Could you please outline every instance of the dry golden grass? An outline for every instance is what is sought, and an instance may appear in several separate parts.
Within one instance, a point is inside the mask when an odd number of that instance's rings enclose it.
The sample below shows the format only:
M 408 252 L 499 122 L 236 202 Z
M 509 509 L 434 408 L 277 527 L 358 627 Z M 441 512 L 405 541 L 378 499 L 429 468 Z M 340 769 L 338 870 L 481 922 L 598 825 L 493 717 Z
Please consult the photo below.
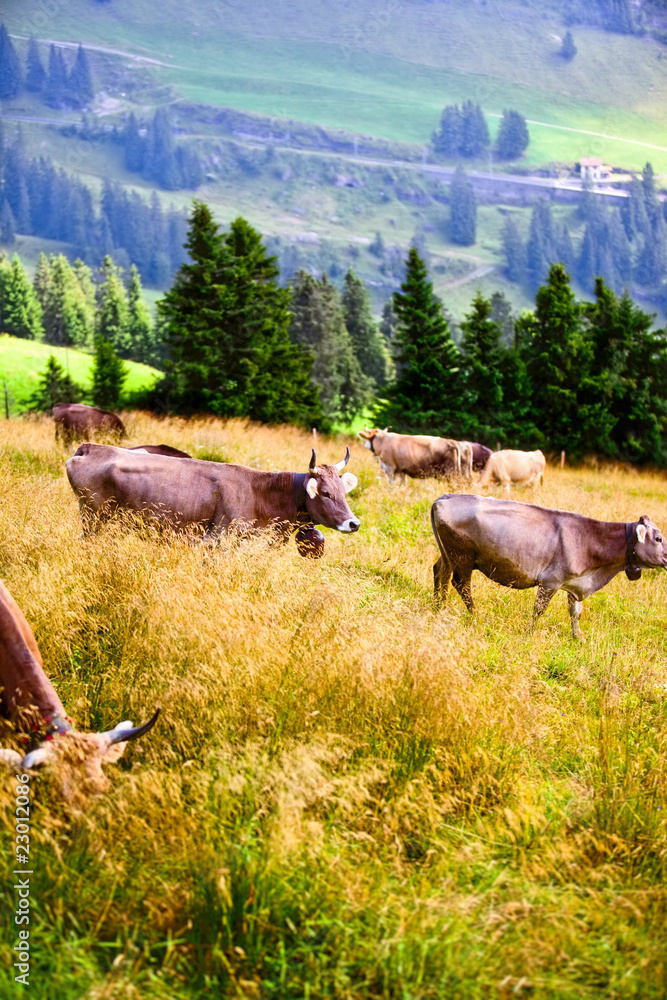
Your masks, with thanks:
M 456 594 L 438 615 L 432 607 L 432 566 L 437 556 L 427 512 L 446 484 L 428 480 L 390 489 L 369 452 L 353 442 L 350 467 L 361 482 L 349 500 L 363 527 L 351 538 L 328 531 L 324 560 L 301 560 L 292 541 L 282 548 L 261 539 L 209 548 L 117 522 L 85 541 L 50 419 L 3 422 L 0 440 L 0 574 L 32 625 L 49 675 L 81 729 L 108 729 L 122 719 L 144 720 L 161 703 L 160 724 L 111 768 L 111 790 L 76 816 L 64 809 L 48 776 L 33 780 L 33 995 L 54 998 L 309 997 L 664 997 L 667 993 L 666 957 L 667 757 L 666 576 L 651 572 L 632 584 L 622 575 L 583 605 L 584 645 L 571 641 L 565 596 L 555 598 L 533 636 L 526 634 L 534 592 L 512 592 L 474 575 L 478 617 L 471 623 Z M 195 454 L 270 469 L 306 470 L 313 438 L 293 428 L 269 429 L 238 422 L 163 420 L 129 414 L 129 444 L 166 443 Z M 514 497 L 607 519 L 635 519 L 645 512 L 667 529 L 667 480 L 660 474 L 547 469 L 544 488 L 516 492 Z M 12 857 L 3 854 L 3 960 L 14 944 Z M 0 780 L 0 808 L 8 839 L 13 840 L 13 780 Z M 319 461 L 340 461 L 347 441 L 318 440 Z M 3 996 L 16 986 L 7 961 Z

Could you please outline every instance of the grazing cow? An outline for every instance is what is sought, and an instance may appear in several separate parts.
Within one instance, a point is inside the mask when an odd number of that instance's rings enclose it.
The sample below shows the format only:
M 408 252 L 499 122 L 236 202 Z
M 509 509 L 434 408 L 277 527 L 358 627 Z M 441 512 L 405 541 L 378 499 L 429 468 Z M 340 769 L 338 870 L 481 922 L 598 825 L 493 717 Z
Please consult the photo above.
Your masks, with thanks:
M 14 724 L 19 731 L 24 727 L 36 733 L 39 745 L 25 755 L 10 749 L 0 749 L 0 758 L 12 770 L 24 770 L 69 758 L 68 778 L 64 779 L 63 790 L 68 799 L 83 777 L 90 792 L 103 792 L 109 784 L 102 771 L 102 765 L 105 761 L 118 759 L 127 741 L 143 735 L 153 726 L 159 714 L 159 708 L 147 723 L 135 728 L 131 722 L 122 722 L 109 732 L 81 734 L 76 733 L 54 688 L 43 670 L 42 659 L 30 626 L 6 587 L 0 581 L 0 715 Z
M 143 453 L 156 454 L 172 457 L 181 458 L 190 458 L 190 455 L 180 450 L 167 445 L 143 445 L 141 446 L 135 446 L 126 450 L 134 451 L 138 451 Z
M 56 438 L 62 435 L 66 447 L 73 440 L 87 440 L 98 435 L 121 438 L 125 436 L 125 428 L 121 419 L 114 413 L 80 403 L 59 403 L 53 406 L 52 411 L 56 426 Z
M 631 581 L 640 578 L 642 568 L 667 568 L 667 547 L 662 532 L 647 516 L 642 515 L 637 522 L 604 522 L 574 513 L 502 499 L 459 494 L 445 494 L 433 503 L 431 513 L 432 528 L 441 554 L 434 567 L 435 599 L 445 600 L 450 578 L 470 613 L 474 610 L 470 581 L 473 570 L 477 569 L 494 582 L 517 589 L 538 587 L 532 618 L 531 629 L 558 589 L 567 591 L 573 637 L 580 639 L 579 621 L 583 600 L 603 587 L 622 569 Z
M 480 487 L 487 487 L 491 484 L 500 483 L 506 487 L 507 496 L 510 496 L 510 487 L 512 483 L 534 485 L 538 479 L 542 485 L 546 462 L 543 453 L 539 450 L 531 452 L 527 452 L 516 450 L 501 450 L 490 455 L 478 481 Z
M 349 460 L 349 447 L 344 460 L 334 466 L 317 464 L 314 450 L 307 473 L 267 472 L 241 466 L 189 458 L 176 462 L 169 457 L 84 442 L 66 464 L 67 475 L 79 502 L 85 533 L 95 528 L 118 508 L 148 514 L 178 530 L 197 525 L 204 531 L 204 540 L 212 540 L 231 527 L 243 533 L 271 526 L 278 527 L 285 539 L 296 526 L 320 524 L 343 532 L 357 532 L 360 523 L 348 506 L 345 495 L 358 484 L 356 477 L 343 469 Z M 320 540 L 314 535 L 302 542 L 317 549 Z
M 491 449 L 481 444 L 474 442 L 461 442 L 461 444 L 470 444 L 472 451 L 472 471 L 479 472 L 484 468 L 488 460 L 493 453 Z
M 359 436 L 378 459 L 380 467 L 387 475 L 391 484 L 397 476 L 404 482 L 406 477 L 417 478 L 437 477 L 454 473 L 458 475 L 471 473 L 472 461 L 472 450 L 469 446 L 466 452 L 466 465 L 463 467 L 461 443 L 455 440 L 433 436 L 406 435 L 389 432 L 388 428 L 384 430 L 367 429 L 359 432 Z

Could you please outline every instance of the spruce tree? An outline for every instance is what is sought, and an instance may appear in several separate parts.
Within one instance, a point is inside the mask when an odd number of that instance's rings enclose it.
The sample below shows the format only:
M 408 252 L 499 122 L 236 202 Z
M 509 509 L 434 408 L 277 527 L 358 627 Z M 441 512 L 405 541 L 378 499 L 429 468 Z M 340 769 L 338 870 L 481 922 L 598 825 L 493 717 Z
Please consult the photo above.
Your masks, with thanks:
M 503 395 L 503 368 L 507 350 L 503 342 L 503 331 L 492 317 L 492 304 L 478 291 L 471 305 L 471 309 L 461 324 L 462 335 L 461 350 L 463 358 L 464 384 L 462 414 L 462 429 L 464 438 L 481 439 L 482 442 L 496 442 L 504 430 Z
M 319 280 L 301 269 L 290 281 L 291 311 L 290 336 L 293 342 L 308 350 L 313 358 L 311 381 L 318 388 L 325 414 L 330 421 L 348 423 L 370 403 L 373 392 L 373 383 L 362 370 L 350 335 L 345 324 L 345 316 L 338 291 L 325 275 Z
M 7 246 L 14 245 L 16 234 L 16 221 L 8 201 L 4 198 L 0 212 L 0 241 Z
M 516 222 L 513 215 L 507 213 L 501 235 L 506 265 L 506 273 L 509 281 L 522 283 L 526 273 L 526 251 Z
M 360 364 L 362 372 L 372 380 L 375 388 L 383 386 L 388 380 L 390 365 L 390 360 L 387 349 L 377 324 L 372 316 L 370 295 L 362 280 L 350 268 L 345 277 L 342 298 L 342 302 L 345 324 L 352 340 L 353 347 Z
M 48 261 L 41 254 L 34 283 L 35 290 L 43 310 L 44 340 L 55 345 L 83 347 L 90 345 L 93 341 L 95 318 L 95 307 L 94 302 L 82 287 L 77 273 L 64 255 L 52 256 Z
M 99 270 L 99 280 L 97 292 L 96 334 L 109 344 L 122 358 L 129 358 L 131 353 L 130 322 L 127 294 L 121 278 L 121 272 L 109 255 L 106 255 Z
M 122 140 L 124 147 L 125 163 L 126 169 L 132 172 L 142 172 L 144 165 L 144 141 L 140 134 L 137 120 L 133 112 L 129 116 L 122 132 Z
M 459 356 L 440 302 L 435 295 L 424 264 L 415 248 L 411 248 L 407 259 L 405 280 L 393 298 L 393 309 L 398 319 L 396 338 L 397 381 L 385 388 L 386 403 L 378 407 L 377 418 L 381 423 L 392 424 L 397 430 L 453 435 L 461 424 L 462 390 Z
M 514 159 L 521 155 L 529 143 L 529 134 L 525 118 L 515 110 L 505 108 L 496 139 L 496 153 L 502 159 Z
M 75 62 L 67 80 L 66 95 L 68 101 L 78 108 L 82 108 L 89 104 L 94 99 L 94 88 L 91 71 L 86 51 L 79 43 Z
M 213 412 L 221 416 L 245 416 L 268 423 L 286 422 L 321 426 L 322 414 L 317 392 L 310 384 L 311 355 L 289 342 L 289 291 L 277 286 L 278 271 L 274 257 L 268 257 L 259 235 L 244 219 L 236 219 L 228 234 L 220 234 L 207 205 L 195 200 L 186 244 L 190 261 L 182 264 L 171 289 L 158 304 L 158 320 L 167 345 L 166 378 L 161 389 L 171 405 L 182 412 Z
M 486 120 L 479 104 L 475 104 L 470 99 L 463 103 L 461 110 L 461 130 L 459 150 L 462 156 L 469 158 L 480 157 L 490 144 L 490 137 Z
M 0 26 L 0 99 L 10 99 L 20 94 L 23 88 L 23 78 L 20 61 L 5 25 Z
M 439 129 L 432 135 L 432 144 L 435 151 L 447 157 L 455 157 L 460 155 L 462 135 L 462 120 L 460 108 L 456 105 L 448 105 L 443 109 Z
M 44 92 L 44 99 L 49 106 L 59 109 L 63 107 L 66 99 L 67 89 L 67 69 L 63 54 L 60 48 L 51 43 L 49 51 L 48 71 L 46 84 Z
M 34 93 L 42 93 L 46 84 L 47 75 L 41 60 L 38 41 L 31 35 L 28 47 L 25 84 L 27 91 Z
M 134 263 L 131 267 L 128 293 L 130 352 L 130 356 L 133 360 L 147 364 L 154 364 L 157 359 L 156 354 L 156 344 L 150 314 L 143 297 L 140 275 Z
M 50 354 L 45 368 L 39 379 L 38 386 L 30 398 L 28 405 L 28 410 L 50 413 L 52 407 L 58 403 L 73 403 L 80 402 L 83 398 L 83 389 L 75 382 L 71 378 L 54 356 Z
M 0 332 L 27 339 L 40 340 L 43 334 L 42 309 L 18 256 L 14 255 L 10 261 L 5 257 L 0 260 Z
M 147 179 L 156 181 L 164 188 L 168 190 L 177 190 L 180 186 L 180 175 L 172 129 L 168 113 L 165 108 L 158 108 L 148 128 L 145 143 L 143 174 Z
M 563 59 L 569 62 L 574 58 L 577 52 L 577 49 L 571 32 L 568 30 L 563 38 L 560 51 L 560 54 Z
M 102 336 L 98 335 L 95 339 L 95 346 L 92 373 L 92 400 L 94 405 L 103 409 L 114 410 L 119 407 L 124 383 L 130 371 L 114 350 L 113 346 Z
M 454 173 L 450 189 L 450 223 L 449 232 L 452 242 L 458 245 L 466 246 L 473 245 L 476 239 L 476 219 L 477 207 L 474 189 L 463 169 L 459 166 Z

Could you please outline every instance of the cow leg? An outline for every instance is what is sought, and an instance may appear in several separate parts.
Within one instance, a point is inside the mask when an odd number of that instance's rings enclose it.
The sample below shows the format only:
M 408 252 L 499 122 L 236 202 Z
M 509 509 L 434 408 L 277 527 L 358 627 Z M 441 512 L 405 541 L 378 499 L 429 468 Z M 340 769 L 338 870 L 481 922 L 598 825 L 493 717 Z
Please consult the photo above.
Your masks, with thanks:
M 532 633 L 538 619 L 545 611 L 558 588 L 552 589 L 548 589 L 539 585 L 534 605 L 530 629 Z
M 452 568 L 448 561 L 441 555 L 433 567 L 434 581 L 434 595 L 437 606 L 445 602 L 452 574 Z
M 475 608 L 471 590 L 471 576 L 472 570 L 456 568 L 453 573 L 453 585 L 463 601 L 466 608 L 471 614 L 474 613 Z
M 583 604 L 583 602 L 576 599 L 573 594 L 568 593 L 568 603 L 571 622 L 572 634 L 575 639 L 584 641 L 584 637 L 579 628 L 579 622 Z

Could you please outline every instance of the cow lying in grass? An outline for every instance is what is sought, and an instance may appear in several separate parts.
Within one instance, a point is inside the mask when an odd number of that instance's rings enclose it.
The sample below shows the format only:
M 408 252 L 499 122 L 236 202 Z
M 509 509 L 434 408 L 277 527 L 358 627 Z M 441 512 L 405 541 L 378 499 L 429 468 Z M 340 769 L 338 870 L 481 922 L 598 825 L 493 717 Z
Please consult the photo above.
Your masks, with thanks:
M 635 522 L 603 522 L 574 513 L 506 500 L 460 494 L 445 494 L 434 502 L 431 512 L 432 528 L 441 554 L 434 567 L 434 584 L 436 599 L 445 600 L 450 579 L 470 613 L 475 611 L 470 582 L 473 570 L 478 570 L 490 579 L 502 585 L 518 589 L 538 587 L 532 618 L 532 628 L 558 589 L 567 591 L 573 637 L 582 639 L 579 623 L 583 600 L 603 587 L 623 569 L 630 580 L 639 579 L 642 568 L 667 568 L 667 548 L 662 531 L 644 514 Z
M 100 793 L 108 788 L 108 781 L 102 770 L 103 763 L 118 759 L 128 741 L 142 736 L 152 728 L 159 714 L 159 708 L 147 723 L 135 728 L 131 722 L 122 722 L 109 732 L 79 733 L 75 731 L 53 686 L 43 670 L 42 659 L 30 626 L 6 587 L 0 581 L 0 683 L 2 687 L 0 698 L 0 715 L 14 725 L 15 732 L 30 731 L 38 744 L 24 755 L 12 749 L 0 749 L 0 759 L 9 768 L 15 771 L 31 769 L 48 764 L 58 764 L 63 794 L 68 800 L 77 788 L 84 786 L 88 793 Z

